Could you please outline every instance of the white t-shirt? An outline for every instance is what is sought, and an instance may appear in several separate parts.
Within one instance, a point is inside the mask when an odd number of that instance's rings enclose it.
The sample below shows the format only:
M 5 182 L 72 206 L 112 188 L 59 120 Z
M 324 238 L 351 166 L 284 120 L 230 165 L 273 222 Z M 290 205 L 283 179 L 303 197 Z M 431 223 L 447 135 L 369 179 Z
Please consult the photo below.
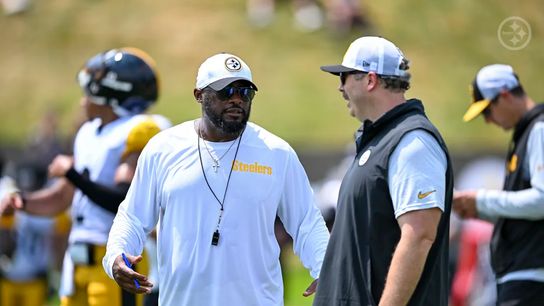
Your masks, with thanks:
M 207 142 L 209 153 L 200 139 L 200 154 L 207 180 L 218 197 L 222 201 L 231 165 L 233 169 L 224 204 L 224 212 L 219 229 L 220 239 L 217 247 L 210 244 L 218 223 L 220 205 L 206 184 L 202 171 L 197 144 L 199 140 L 194 127 L 195 121 L 189 121 L 162 132 L 152 139 L 140 157 L 135 176 L 125 200 L 120 207 L 111 230 L 103 263 L 105 271 L 112 277 L 112 262 L 122 253 L 141 254 L 147 233 L 154 228 L 158 220 L 157 235 L 158 260 L 160 280 L 160 303 L 165 306 L 202 305 L 212 306 L 233 305 L 283 305 L 283 290 L 279 256 L 280 250 L 274 234 L 274 217 L 279 216 L 294 241 L 294 250 L 314 278 L 318 277 L 329 237 L 323 218 L 313 202 L 313 197 L 307 176 L 294 151 L 286 142 L 253 123 L 247 125 L 235 160 L 237 143 L 226 142 L 222 143 Z M 220 168 L 215 173 L 210 153 L 216 158 L 225 155 L 220 161 Z
M 444 211 L 447 161 L 445 153 L 432 135 L 423 130 L 414 130 L 404 135 L 392 154 L 389 160 L 388 180 L 390 192 L 393 203 L 396 218 L 407 212 L 416 210 L 427 209 L 436 207 Z

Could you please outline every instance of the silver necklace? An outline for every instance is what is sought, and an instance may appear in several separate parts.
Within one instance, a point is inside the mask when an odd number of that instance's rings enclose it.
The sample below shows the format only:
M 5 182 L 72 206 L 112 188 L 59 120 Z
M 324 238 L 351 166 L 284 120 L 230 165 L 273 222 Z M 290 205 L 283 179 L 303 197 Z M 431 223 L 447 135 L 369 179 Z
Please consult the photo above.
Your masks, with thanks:
M 212 166 L 215 173 L 217 173 L 218 168 L 220 168 L 220 160 L 227 155 L 227 154 L 236 142 L 236 139 L 232 141 L 231 145 L 229 146 L 227 150 L 223 155 L 218 158 L 215 157 L 211 152 L 206 143 L 206 141 L 202 136 L 202 131 L 199 123 L 198 127 L 199 133 L 199 137 L 202 138 L 205 148 L 213 162 L 213 164 Z
M 233 162 L 230 169 L 229 175 L 227 179 L 222 201 L 220 201 L 218 197 L 210 185 L 205 172 L 202 160 L 201 152 L 200 147 L 200 136 L 198 139 L 197 145 L 198 149 L 199 159 L 202 173 L 208 188 L 216 199 L 220 206 L 220 213 L 218 219 L 218 221 L 215 232 L 212 235 L 212 239 L 211 243 L 213 246 L 217 246 L 219 242 L 220 234 L 219 230 L 224 210 L 224 205 L 230 181 L 234 166 L 234 162 L 238 154 L 242 137 L 244 131 L 243 129 L 238 138 L 238 143 L 237 148 L 234 155 Z

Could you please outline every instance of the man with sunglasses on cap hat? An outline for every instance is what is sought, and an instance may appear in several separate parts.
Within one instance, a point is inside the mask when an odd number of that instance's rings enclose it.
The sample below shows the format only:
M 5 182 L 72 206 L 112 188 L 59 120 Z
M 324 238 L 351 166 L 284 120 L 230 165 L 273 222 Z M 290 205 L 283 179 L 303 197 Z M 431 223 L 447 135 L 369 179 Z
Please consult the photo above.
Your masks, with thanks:
M 283 290 L 279 256 L 280 249 L 274 234 L 274 224 L 277 215 L 293 238 L 295 252 L 316 280 L 319 274 L 329 235 L 320 212 L 313 202 L 313 196 L 307 176 L 293 149 L 283 140 L 255 124 L 248 121 L 257 87 L 254 83 L 250 69 L 243 60 L 233 54 L 221 53 L 204 60 L 198 71 L 194 96 L 201 106 L 202 114 L 200 118 L 180 124 L 160 134 L 151 141 L 140 157 L 134 180 L 125 200 L 121 205 L 110 234 L 106 255 L 103 261 L 104 269 L 126 290 L 139 293 L 147 293 L 153 285 L 148 281 L 146 276 L 128 269 L 121 256 L 124 252 L 129 259 L 142 251 L 145 235 L 157 225 L 157 244 L 160 278 L 159 300 L 161 305 L 181 306 L 204 305 L 212 306 L 229 305 L 283 305 Z M 307 296 L 315 292 L 315 280 L 303 295 Z
M 544 298 L 544 115 L 544 105 L 535 103 L 526 93 L 512 67 L 507 65 L 495 64 L 481 68 L 471 86 L 473 100 L 464 116 L 464 121 L 469 121 L 482 114 L 487 124 L 492 123 L 506 130 L 514 129 L 506 161 L 506 175 L 502 191 L 494 190 L 484 190 L 455 192 L 453 209 L 463 218 L 479 218 L 494 222 L 494 228 L 491 244 L 491 263 L 497 278 L 498 300 L 497 305 L 521 306 L 542 305 Z
M 449 218 L 453 186 L 451 164 L 446 146 L 438 131 L 426 117 L 422 102 L 416 99 L 405 100 L 404 94 L 409 87 L 408 61 L 403 54 L 392 42 L 380 37 L 367 36 L 355 40 L 348 49 L 341 65 L 321 66 L 322 70 L 340 77 L 339 90 L 346 101 L 351 115 L 363 123 L 356 141 L 356 155 L 342 182 L 339 195 L 337 213 L 322 268 L 314 305 L 324 306 L 345 305 L 378 305 L 383 306 L 420 305 L 447 306 L 449 288 L 447 280 Z
M 163 116 L 143 114 L 149 107 L 156 103 L 159 93 L 159 79 L 153 59 L 143 51 L 135 48 L 120 48 L 98 53 L 87 61 L 76 76 L 83 93 L 80 103 L 84 109 L 87 121 L 78 130 L 74 142 L 73 156 L 58 155 L 49 166 L 49 176 L 59 178 L 50 187 L 30 193 L 13 193 L 4 198 L 0 206 L 0 214 L 18 209 L 30 214 L 41 215 L 56 215 L 71 207 L 72 221 L 67 250 L 64 257 L 60 288 L 61 306 L 97 305 L 102 306 L 140 305 L 142 299 L 122 290 L 104 274 L 100 262 L 105 253 L 108 234 L 116 212 L 127 192 L 135 170 L 139 154 L 150 138 L 171 123 Z

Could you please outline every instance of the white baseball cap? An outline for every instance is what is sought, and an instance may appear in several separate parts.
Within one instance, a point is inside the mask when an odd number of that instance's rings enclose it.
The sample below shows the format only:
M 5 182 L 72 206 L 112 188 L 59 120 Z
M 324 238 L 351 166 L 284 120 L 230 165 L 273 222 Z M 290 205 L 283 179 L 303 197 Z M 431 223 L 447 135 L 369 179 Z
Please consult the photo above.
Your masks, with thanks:
M 383 76 L 400 77 L 405 77 L 409 76 L 408 71 L 408 62 L 401 50 L 388 40 L 382 37 L 370 36 L 364 36 L 352 42 L 345 54 L 343 58 L 342 64 L 338 65 L 321 66 L 321 70 L 337 75 L 344 72 L 358 71 L 369 72 L 374 72 L 379 75 Z
M 202 89 L 208 86 L 215 90 L 221 90 L 226 86 L 237 80 L 244 80 L 249 82 L 256 91 L 257 87 L 252 80 L 252 74 L 250 68 L 243 60 L 236 56 L 228 53 L 220 53 L 210 57 L 203 62 L 199 68 L 196 80 L 196 89 Z
M 500 93 L 511 90 L 520 86 L 519 80 L 512 67 L 508 65 L 500 64 L 493 64 L 481 68 L 477 74 L 471 85 L 471 94 L 473 100 L 468 109 L 463 117 L 463 121 L 467 122 L 475 118 L 486 109 L 493 99 L 495 99 Z

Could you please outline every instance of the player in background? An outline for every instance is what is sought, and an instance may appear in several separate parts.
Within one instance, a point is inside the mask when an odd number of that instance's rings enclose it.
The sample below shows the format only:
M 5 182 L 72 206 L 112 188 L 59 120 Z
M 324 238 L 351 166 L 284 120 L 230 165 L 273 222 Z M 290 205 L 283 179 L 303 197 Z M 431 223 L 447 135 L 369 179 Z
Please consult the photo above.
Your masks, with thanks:
M 139 154 L 149 139 L 162 129 L 171 125 L 163 116 L 142 114 L 157 101 L 159 90 L 159 79 L 153 59 L 141 50 L 133 48 L 121 48 L 99 53 L 88 60 L 78 74 L 77 79 L 84 94 L 81 100 L 87 119 L 76 134 L 73 156 L 58 155 L 49 167 L 49 176 L 60 178 L 54 186 L 31 193 L 11 193 L 0 202 L 0 214 L 10 213 L 15 209 L 38 215 L 56 215 L 71 206 L 72 225 L 68 248 L 64 258 L 60 289 L 61 306 L 84 305 L 102 306 L 133 305 L 142 303 L 134 295 L 121 291 L 114 282 L 103 272 L 100 264 L 104 253 L 109 230 L 118 207 L 125 196 L 133 176 Z

